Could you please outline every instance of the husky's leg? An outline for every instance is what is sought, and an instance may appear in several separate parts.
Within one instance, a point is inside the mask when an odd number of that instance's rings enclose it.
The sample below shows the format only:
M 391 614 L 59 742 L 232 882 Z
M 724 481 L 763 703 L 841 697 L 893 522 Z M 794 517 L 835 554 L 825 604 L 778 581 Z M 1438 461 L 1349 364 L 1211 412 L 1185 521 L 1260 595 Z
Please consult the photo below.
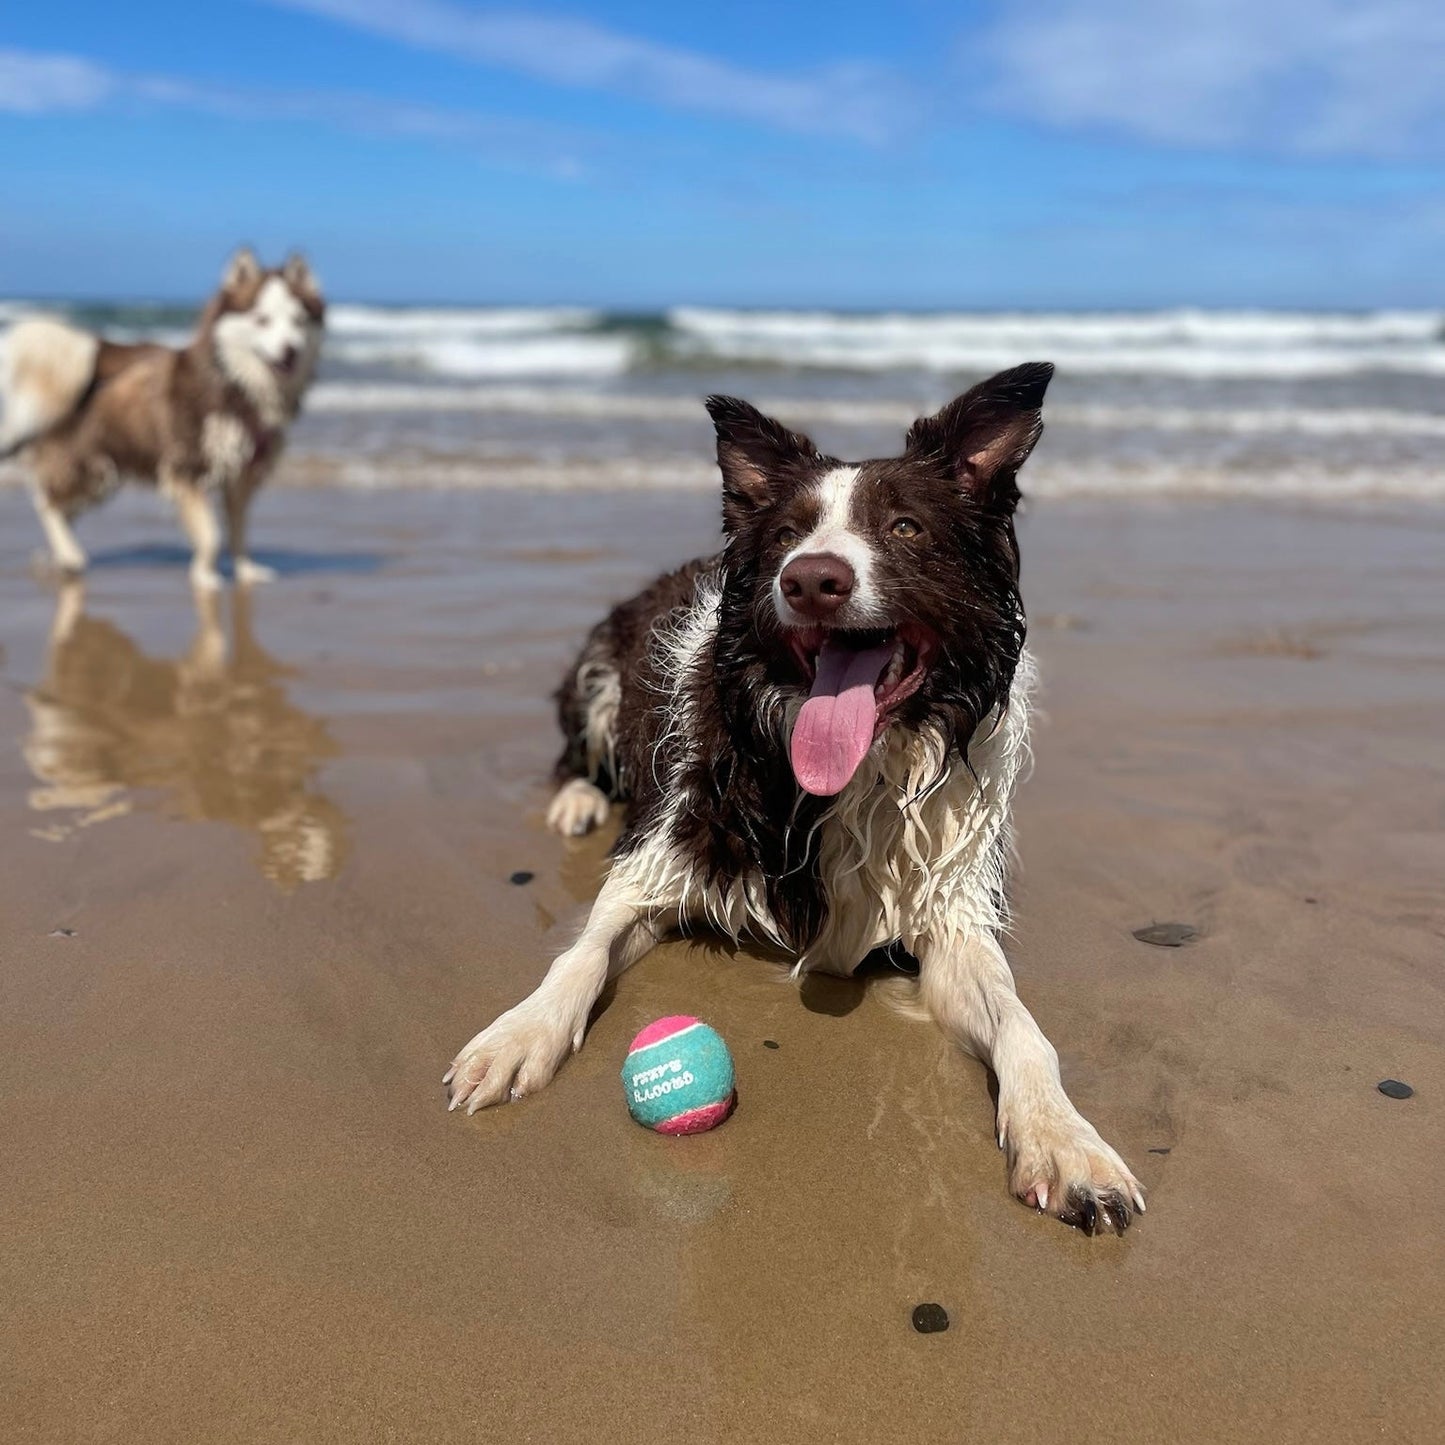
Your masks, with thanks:
M 220 532 L 210 499 L 198 483 L 187 481 L 176 481 L 165 488 L 176 507 L 181 526 L 191 544 L 193 555 L 190 571 L 191 584 L 198 590 L 215 591 L 222 585 L 216 564 L 220 548 Z
M 31 489 L 33 503 L 48 544 L 55 567 L 63 574 L 77 576 L 85 571 L 88 560 L 86 554 L 75 536 L 66 513 L 52 501 L 41 485 L 37 483 Z
M 249 555 L 247 542 L 249 507 L 259 485 L 259 481 L 248 473 L 234 479 L 225 489 L 224 495 L 226 514 L 228 547 L 231 555 L 235 579 L 239 585 L 246 586 L 275 580 L 277 574 L 272 568 L 256 562 Z
M 1122 1160 L 1072 1104 L 1062 1086 L 1057 1053 L 1018 996 L 1004 953 L 991 932 L 983 929 L 949 929 L 918 942 L 922 1001 L 945 1032 L 993 1069 L 998 1083 L 997 1128 L 1000 1146 L 1007 1150 L 1011 1188 L 1017 1197 L 1091 1233 L 1102 1223 L 1123 1232 L 1133 1210 L 1146 1207 L 1142 1188 Z
M 618 976 L 647 953 L 667 931 L 652 914 L 636 885 L 614 870 L 600 892 L 577 942 L 555 960 L 537 991 L 474 1037 L 459 1053 L 442 1081 L 449 1086 L 450 1109 L 465 1105 L 468 1112 L 536 1091 L 549 1082 L 564 1059 L 581 1047 L 592 1007 L 609 979 Z

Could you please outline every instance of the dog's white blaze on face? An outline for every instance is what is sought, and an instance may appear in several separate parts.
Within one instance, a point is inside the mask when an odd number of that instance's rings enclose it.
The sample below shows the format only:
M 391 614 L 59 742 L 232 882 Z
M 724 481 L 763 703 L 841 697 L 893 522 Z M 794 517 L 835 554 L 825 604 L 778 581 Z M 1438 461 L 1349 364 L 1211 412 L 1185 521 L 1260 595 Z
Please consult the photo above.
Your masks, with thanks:
M 289 355 L 298 359 L 311 342 L 311 330 L 306 309 L 283 278 L 274 276 L 264 282 L 249 310 L 223 315 L 216 325 L 217 342 L 224 348 L 242 347 L 274 366 L 281 364 Z
M 813 487 L 820 512 L 813 530 L 788 552 L 780 563 L 771 588 L 778 619 L 786 626 L 813 626 L 813 620 L 797 616 L 784 598 L 780 580 L 782 570 L 797 557 L 813 554 L 828 554 L 842 558 L 855 572 L 853 596 L 838 618 L 841 625 L 860 627 L 886 624 L 887 618 L 876 591 L 874 576 L 874 553 L 870 542 L 855 529 L 852 518 L 854 496 L 859 477 L 859 468 L 846 466 L 829 470 Z

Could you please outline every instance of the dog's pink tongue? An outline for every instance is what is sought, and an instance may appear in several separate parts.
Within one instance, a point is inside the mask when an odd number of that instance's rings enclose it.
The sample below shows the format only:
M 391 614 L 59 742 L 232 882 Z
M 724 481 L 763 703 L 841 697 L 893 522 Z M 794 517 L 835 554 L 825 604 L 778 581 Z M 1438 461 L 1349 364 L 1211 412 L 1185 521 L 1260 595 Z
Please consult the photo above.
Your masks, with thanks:
M 877 712 L 873 690 L 891 657 L 892 642 L 856 651 L 825 641 L 819 654 L 814 685 L 799 714 L 791 737 L 791 759 L 796 779 L 802 789 L 817 796 L 831 796 L 841 791 L 852 777 L 873 743 Z

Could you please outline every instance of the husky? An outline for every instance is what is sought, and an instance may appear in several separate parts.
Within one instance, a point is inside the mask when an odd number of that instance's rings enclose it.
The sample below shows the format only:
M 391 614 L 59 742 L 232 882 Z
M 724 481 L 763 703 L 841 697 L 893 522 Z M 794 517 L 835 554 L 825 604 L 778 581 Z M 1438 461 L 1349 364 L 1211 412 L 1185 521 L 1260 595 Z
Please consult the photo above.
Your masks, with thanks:
M 1012 791 L 1027 754 L 1030 681 L 1014 524 L 1019 471 L 1038 440 L 1051 365 L 1037 362 L 997 374 L 911 427 L 901 457 L 845 464 L 740 399 L 710 397 L 722 482 L 723 550 L 662 578 L 595 627 L 557 697 L 565 744 L 548 822 L 568 836 L 589 832 L 621 801 L 626 809 L 609 874 L 576 943 L 559 956 L 536 991 L 469 1041 L 444 1077 L 451 1108 L 477 1109 L 536 1092 L 581 1043 L 599 992 L 663 938 L 699 927 L 780 947 L 806 970 L 851 974 L 873 950 L 900 945 L 918 964 L 918 1001 L 950 1038 L 991 1067 L 998 1082 L 997 1131 L 1013 1193 L 1030 1206 L 1085 1230 L 1124 1230 L 1146 1201 L 1136 1177 L 1064 1093 L 1056 1052 L 1018 996 L 1003 950 Z
M 220 498 L 235 578 L 242 585 L 270 580 L 275 574 L 247 554 L 247 516 L 252 497 L 274 467 L 316 367 L 326 307 L 322 292 L 305 258 L 294 254 L 279 268 L 264 270 L 250 250 L 242 248 L 229 262 L 219 288 L 202 310 L 193 339 L 181 350 L 152 343 L 122 344 L 89 334 L 60 320 L 39 315 L 21 320 L 7 333 L 0 353 L 0 457 L 18 454 L 30 472 L 33 501 L 56 568 L 69 577 L 83 573 L 88 560 L 71 527 L 76 515 L 106 499 L 126 479 L 157 486 L 173 502 L 192 549 L 191 582 L 202 591 L 220 587 L 217 565 L 221 538 L 211 498 Z

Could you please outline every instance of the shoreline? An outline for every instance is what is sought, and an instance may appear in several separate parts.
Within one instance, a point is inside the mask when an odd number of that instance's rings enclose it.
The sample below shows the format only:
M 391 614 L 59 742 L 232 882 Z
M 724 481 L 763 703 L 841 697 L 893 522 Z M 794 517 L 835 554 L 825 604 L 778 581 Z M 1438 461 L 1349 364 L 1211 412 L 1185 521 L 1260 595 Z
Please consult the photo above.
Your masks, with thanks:
M 296 448 L 287 454 L 257 505 L 264 509 L 267 493 L 320 491 L 364 498 L 393 493 L 471 496 L 526 495 L 542 490 L 553 496 L 670 495 L 680 498 L 713 496 L 716 488 L 716 464 L 696 455 L 640 461 L 609 458 L 572 460 L 560 465 L 501 457 L 477 457 L 444 450 L 341 456 Z M 1023 500 L 1027 508 L 1231 508 L 1297 509 L 1327 516 L 1333 512 L 1416 512 L 1423 517 L 1445 516 L 1445 469 L 1396 467 L 1388 472 L 1356 469 L 1330 474 L 1311 469 L 1265 483 L 1257 473 L 1222 469 L 1170 469 L 1151 463 L 1131 469 L 1108 463 L 1085 467 L 1040 463 L 1038 479 Z M 0 463 L 0 493 L 25 491 L 27 473 L 18 462 Z M 154 487 L 128 483 L 124 497 L 155 495 Z M 93 513 L 84 513 L 80 525 L 86 527 Z

